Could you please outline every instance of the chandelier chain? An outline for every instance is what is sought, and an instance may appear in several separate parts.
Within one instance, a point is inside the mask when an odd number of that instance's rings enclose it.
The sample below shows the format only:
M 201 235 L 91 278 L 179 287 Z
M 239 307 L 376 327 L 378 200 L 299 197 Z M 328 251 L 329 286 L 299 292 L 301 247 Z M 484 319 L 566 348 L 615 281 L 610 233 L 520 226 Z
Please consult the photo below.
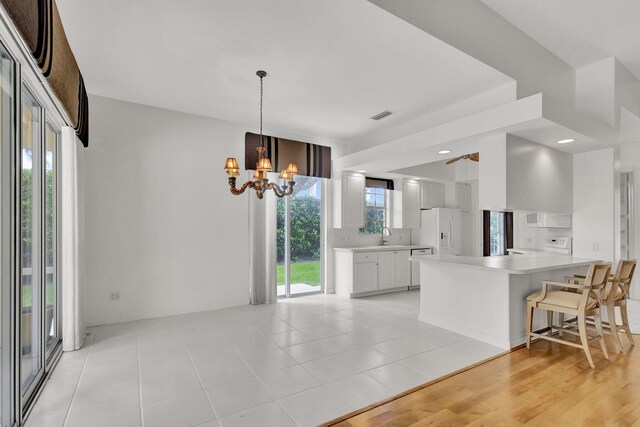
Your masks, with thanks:
M 263 78 L 261 75 L 260 80 L 260 140 L 261 146 L 264 146 L 263 137 Z

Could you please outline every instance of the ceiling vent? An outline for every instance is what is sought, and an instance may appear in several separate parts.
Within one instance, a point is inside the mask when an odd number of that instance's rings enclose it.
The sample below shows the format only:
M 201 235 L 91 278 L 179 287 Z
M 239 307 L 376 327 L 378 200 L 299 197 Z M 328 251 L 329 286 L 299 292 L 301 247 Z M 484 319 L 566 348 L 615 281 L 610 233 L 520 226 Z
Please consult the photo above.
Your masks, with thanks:
M 380 120 L 392 114 L 392 112 L 386 110 L 382 112 L 375 115 L 371 117 L 371 119 L 376 120 Z

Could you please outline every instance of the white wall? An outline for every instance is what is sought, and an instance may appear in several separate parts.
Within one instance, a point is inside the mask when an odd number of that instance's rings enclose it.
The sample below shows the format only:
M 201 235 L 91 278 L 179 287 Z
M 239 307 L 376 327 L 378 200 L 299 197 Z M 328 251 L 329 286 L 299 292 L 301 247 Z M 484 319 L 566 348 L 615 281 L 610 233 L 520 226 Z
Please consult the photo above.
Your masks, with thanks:
M 507 203 L 505 207 L 512 210 L 523 210 L 571 214 L 573 209 L 573 187 L 572 156 L 549 147 L 516 137 L 512 135 L 507 135 L 507 172 L 506 176 L 507 196 Z
M 84 172 L 85 248 L 84 314 L 89 325 L 94 325 L 248 304 L 249 272 L 248 197 L 256 197 L 251 193 L 238 196 L 231 196 L 223 167 L 225 158 L 235 156 L 242 164 L 244 157 L 244 132 L 255 131 L 251 127 L 232 123 L 98 97 L 91 97 L 91 145 L 85 150 L 82 168 Z M 110 294 L 119 290 L 121 301 L 110 302 Z
M 590 116 L 598 119 L 614 127 L 615 121 L 615 58 L 608 58 L 576 70 L 576 109 Z
M 479 210 L 504 210 L 507 205 L 507 186 L 506 182 L 507 174 L 507 161 L 506 134 L 499 134 L 497 135 L 485 138 L 479 140 L 479 151 L 481 160 L 479 166 Z
M 573 185 L 574 189 L 573 204 L 573 254 L 577 257 L 600 259 L 607 261 L 614 261 L 615 248 L 614 187 L 614 149 L 609 149 L 587 152 L 574 155 L 573 164 Z
M 620 170 L 626 172 L 633 172 L 634 176 L 633 213 L 634 211 L 634 239 L 631 256 L 635 258 L 640 257 L 640 144 L 634 143 L 626 143 L 621 145 L 620 156 Z M 635 299 L 640 299 L 640 272 L 636 269 L 637 273 L 631 289 L 631 297 Z

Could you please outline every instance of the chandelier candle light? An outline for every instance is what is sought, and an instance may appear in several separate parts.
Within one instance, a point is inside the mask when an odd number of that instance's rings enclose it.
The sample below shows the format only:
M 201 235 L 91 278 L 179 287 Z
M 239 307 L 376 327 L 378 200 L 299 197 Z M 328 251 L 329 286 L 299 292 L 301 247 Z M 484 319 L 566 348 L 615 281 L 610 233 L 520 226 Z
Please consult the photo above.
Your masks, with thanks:
M 263 140 L 262 127 L 263 79 L 268 74 L 264 71 L 260 70 L 255 73 L 260 79 L 260 145 L 257 149 L 259 154 L 255 171 L 253 175 L 253 180 L 247 181 L 239 188 L 236 187 L 236 178 L 239 174 L 239 166 L 236 158 L 227 158 L 225 166 L 226 171 L 229 176 L 228 182 L 230 186 L 230 190 L 233 195 L 240 195 L 248 188 L 253 188 L 256 192 L 258 199 L 262 199 L 266 190 L 273 190 L 275 195 L 281 198 L 292 194 L 295 183 L 294 179 L 299 170 L 295 163 L 290 163 L 286 168 L 281 170 L 279 177 L 282 181 L 282 186 L 275 183 L 269 182 L 267 175 L 273 168 L 270 160 L 265 154 L 266 148 Z

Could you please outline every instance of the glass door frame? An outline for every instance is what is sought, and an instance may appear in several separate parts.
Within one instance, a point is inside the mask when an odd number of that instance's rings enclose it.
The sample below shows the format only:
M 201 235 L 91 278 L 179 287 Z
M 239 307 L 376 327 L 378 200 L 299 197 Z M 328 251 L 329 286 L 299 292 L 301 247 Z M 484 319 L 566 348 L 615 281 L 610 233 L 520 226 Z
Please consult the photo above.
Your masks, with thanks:
M 60 321 L 62 317 L 61 304 L 62 297 L 61 266 L 61 242 L 62 230 L 60 218 L 61 152 L 61 128 L 68 126 L 71 121 L 60 101 L 56 99 L 48 83 L 36 65 L 28 48 L 4 11 L 0 7 L 0 45 L 13 62 L 12 89 L 12 114 L 10 143 L 2 145 L 2 173 L 3 177 L 2 224 L 5 233 L 2 240 L 2 297 L 0 301 L 2 307 L 1 316 L 2 344 L 1 348 L 2 386 L 1 404 L 3 425 L 18 425 L 26 419 L 42 389 L 41 386 L 53 370 L 62 353 L 62 326 Z M 48 123 L 58 134 L 56 160 L 58 165 L 57 178 L 57 210 L 56 227 L 58 231 L 56 264 L 57 270 L 58 341 L 51 348 L 50 352 L 46 353 L 46 343 L 42 343 L 44 375 L 38 380 L 38 388 L 31 390 L 30 399 L 22 399 L 20 364 L 21 349 L 20 339 L 21 317 L 19 288 L 21 281 L 20 259 L 21 221 L 20 207 L 21 201 L 22 89 L 24 84 L 42 108 L 42 130 Z M 46 334 L 41 334 L 44 342 Z
M 31 284 L 32 294 L 32 319 L 34 318 L 36 285 L 40 293 L 38 303 L 39 338 L 43 338 L 44 322 L 42 314 L 44 288 L 42 280 L 44 276 L 40 263 L 44 255 L 41 232 L 44 216 L 42 208 L 44 200 L 44 193 L 42 189 L 42 160 L 44 151 L 42 141 L 44 137 L 43 127 L 44 119 L 44 109 L 30 88 L 24 82 L 20 82 L 20 113 L 27 95 L 36 103 L 39 110 L 38 129 L 33 129 L 35 137 L 37 131 L 38 146 L 32 146 L 32 174 L 33 202 L 38 201 L 37 205 L 32 205 L 32 228 L 31 233 L 33 244 L 37 249 L 33 252 Z M 38 347 L 40 367 L 27 388 L 23 390 L 22 377 L 22 336 L 22 278 L 23 272 L 21 235 L 18 241 L 18 255 L 17 260 L 19 267 L 17 290 L 18 299 L 16 309 L 19 320 L 17 331 L 18 337 L 18 363 L 20 386 L 20 396 L 23 406 L 32 400 L 44 376 L 45 370 L 45 359 L 43 353 L 43 339 Z M 22 231 L 22 211 L 21 207 L 22 195 L 22 167 L 23 127 L 22 122 L 18 132 L 19 137 L 17 143 L 20 148 L 19 163 L 18 168 L 20 175 L 18 188 L 20 193 L 18 208 L 20 223 L 18 230 Z M 22 118 L 22 112 L 18 115 Z
M 39 395 L 43 383 L 62 355 L 61 301 L 62 297 L 60 267 L 60 239 L 56 238 L 55 246 L 56 254 L 55 264 L 56 294 L 56 318 L 57 340 L 48 350 L 46 345 L 47 335 L 45 330 L 46 322 L 46 280 L 45 221 L 46 209 L 45 188 L 46 131 L 48 127 L 52 129 L 56 136 L 55 146 L 56 184 L 55 199 L 57 211 L 60 205 L 59 176 L 61 131 L 54 117 L 50 115 L 46 104 L 33 88 L 30 83 L 20 75 L 20 80 L 16 80 L 19 92 L 19 96 L 16 102 L 21 114 L 16 114 L 19 125 L 16 129 L 16 144 L 20 149 L 17 154 L 17 162 L 16 170 L 22 171 L 22 103 L 25 89 L 40 108 L 40 122 L 38 126 L 39 141 L 38 154 L 38 162 L 33 164 L 33 168 L 38 167 L 39 204 L 38 223 L 33 223 L 34 235 L 37 230 L 39 248 L 37 261 L 40 265 L 38 267 L 38 284 L 41 294 L 39 307 L 40 313 L 40 347 L 41 367 L 40 371 L 26 390 L 22 390 L 21 344 L 21 294 L 19 290 L 21 286 L 21 274 L 17 274 L 15 283 L 16 295 L 15 317 L 16 321 L 16 379 L 20 402 L 19 412 L 23 421 Z M 21 196 L 22 182 L 20 173 L 17 185 L 17 205 L 16 254 L 21 254 L 21 239 L 18 232 L 21 228 Z M 60 228 L 60 214 L 55 217 L 54 225 L 58 236 Z M 17 271 L 21 272 L 21 262 L 20 257 L 16 256 Z
M 20 92 L 18 86 L 20 71 L 20 64 L 5 44 L 0 39 L 0 46 L 6 54 L 12 61 L 11 90 L 11 117 L 9 121 L 9 139 L 1 144 L 2 198 L 1 206 L 3 210 L 1 214 L 3 234 L 2 242 L 1 299 L 1 363 L 2 391 L 1 412 L 3 425 L 15 422 L 18 411 L 19 401 L 16 397 L 19 389 L 19 379 L 16 356 L 17 340 L 17 319 L 16 312 L 18 273 L 17 253 L 19 222 L 17 207 L 20 199 L 17 180 L 18 172 L 19 150 L 17 150 L 18 135 L 17 130 L 20 125 L 20 114 L 17 114 L 20 100 Z
M 43 141 L 44 155 L 43 159 L 46 161 L 46 130 L 50 129 L 55 136 L 54 147 L 54 152 L 52 157 L 53 163 L 53 171 L 54 183 L 53 194 L 55 205 L 52 224 L 54 228 L 54 266 L 53 264 L 55 283 L 54 318 L 56 333 L 55 341 L 47 349 L 46 344 L 46 339 L 47 333 L 45 333 L 45 367 L 48 371 L 56 362 L 55 357 L 61 355 L 62 335 L 62 325 L 61 321 L 62 305 L 62 288 L 60 268 L 61 241 L 60 236 L 61 224 L 59 210 L 61 206 L 60 175 L 60 161 L 61 131 L 54 126 L 45 115 L 45 140 Z M 44 281 L 45 287 L 45 294 L 44 298 L 45 306 L 45 321 L 46 319 L 46 260 L 45 262 L 45 277 Z M 42 214 L 46 214 L 46 204 L 45 209 Z M 43 184 L 46 185 L 46 177 Z M 46 259 L 46 247 L 44 256 Z M 46 191 L 44 195 L 46 198 Z
M 290 289 L 291 283 L 291 245 L 290 236 L 291 206 L 291 196 L 285 196 L 284 200 L 285 206 L 285 211 L 284 220 L 285 225 L 284 242 L 284 281 L 285 291 L 283 295 L 278 295 L 278 298 L 288 298 L 312 295 L 324 293 L 326 288 L 325 277 L 326 253 L 325 255 L 326 241 L 326 220 L 328 211 L 327 192 L 327 186 L 326 179 L 320 178 L 316 178 L 319 179 L 321 196 L 320 213 L 320 285 L 318 290 L 303 292 L 292 294 Z

